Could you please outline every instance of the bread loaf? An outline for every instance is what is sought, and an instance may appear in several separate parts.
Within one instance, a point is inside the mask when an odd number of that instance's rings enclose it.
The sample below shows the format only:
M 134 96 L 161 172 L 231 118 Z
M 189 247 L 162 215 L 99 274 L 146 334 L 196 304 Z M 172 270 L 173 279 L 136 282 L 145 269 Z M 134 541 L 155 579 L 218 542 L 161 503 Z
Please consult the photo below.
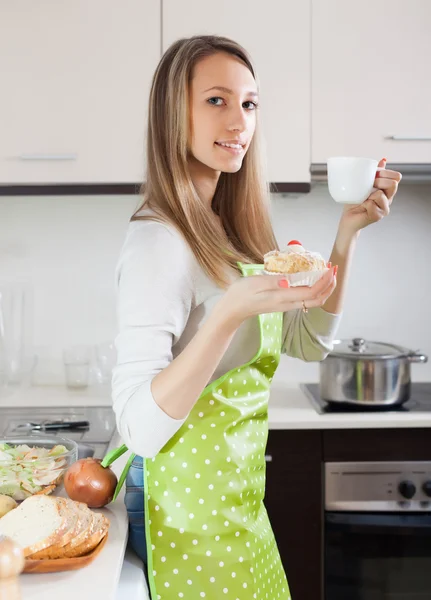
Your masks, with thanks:
M 10 537 L 23 549 L 24 556 L 33 560 L 40 560 L 78 557 L 88 553 L 96 547 L 108 532 L 109 521 L 103 514 L 94 512 L 88 508 L 86 504 L 63 498 L 48 496 L 31 496 L 22 502 L 20 506 L 0 519 L 0 534 Z

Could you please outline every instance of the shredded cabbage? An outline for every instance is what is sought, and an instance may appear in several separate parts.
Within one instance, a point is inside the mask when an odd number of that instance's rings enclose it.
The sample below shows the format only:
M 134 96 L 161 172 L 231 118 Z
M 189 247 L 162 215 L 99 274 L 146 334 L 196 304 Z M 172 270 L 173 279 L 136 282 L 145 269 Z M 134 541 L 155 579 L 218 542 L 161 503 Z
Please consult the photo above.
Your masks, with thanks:
M 54 483 L 58 482 L 67 466 L 67 462 L 63 456 L 68 451 L 64 445 L 57 445 L 52 448 L 32 447 L 25 445 L 12 446 L 6 443 L 0 443 L 0 494 L 11 496 L 15 501 L 20 501 L 36 493 L 43 493 L 44 489 Z

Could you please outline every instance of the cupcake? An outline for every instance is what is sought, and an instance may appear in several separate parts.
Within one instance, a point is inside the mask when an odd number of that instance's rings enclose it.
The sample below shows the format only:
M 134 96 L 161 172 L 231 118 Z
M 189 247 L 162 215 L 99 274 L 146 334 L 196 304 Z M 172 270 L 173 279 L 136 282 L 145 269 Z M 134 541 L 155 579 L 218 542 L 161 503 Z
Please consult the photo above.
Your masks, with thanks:
M 327 263 L 319 253 L 307 251 L 298 240 L 293 240 L 289 242 L 286 251 L 274 251 L 267 253 L 264 257 L 264 273 L 274 275 L 285 275 L 291 286 L 311 286 L 319 280 L 324 274 L 328 270 Z

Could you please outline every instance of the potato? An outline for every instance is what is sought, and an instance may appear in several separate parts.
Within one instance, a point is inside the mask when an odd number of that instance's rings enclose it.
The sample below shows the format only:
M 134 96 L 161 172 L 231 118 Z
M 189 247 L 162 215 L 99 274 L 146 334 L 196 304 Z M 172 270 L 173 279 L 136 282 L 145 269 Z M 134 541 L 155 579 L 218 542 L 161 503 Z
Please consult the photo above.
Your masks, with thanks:
M 18 506 L 16 501 L 12 498 L 8 496 L 0 494 L 0 518 L 2 517 L 7 513 Z

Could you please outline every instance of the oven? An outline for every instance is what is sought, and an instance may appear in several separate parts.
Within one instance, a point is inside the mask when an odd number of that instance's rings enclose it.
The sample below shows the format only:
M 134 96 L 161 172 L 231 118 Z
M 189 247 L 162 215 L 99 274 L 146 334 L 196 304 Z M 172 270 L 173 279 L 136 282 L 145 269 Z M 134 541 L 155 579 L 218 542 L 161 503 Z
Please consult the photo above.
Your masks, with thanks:
M 401 462 L 325 463 L 324 562 L 324 600 L 431 600 L 431 462 Z

